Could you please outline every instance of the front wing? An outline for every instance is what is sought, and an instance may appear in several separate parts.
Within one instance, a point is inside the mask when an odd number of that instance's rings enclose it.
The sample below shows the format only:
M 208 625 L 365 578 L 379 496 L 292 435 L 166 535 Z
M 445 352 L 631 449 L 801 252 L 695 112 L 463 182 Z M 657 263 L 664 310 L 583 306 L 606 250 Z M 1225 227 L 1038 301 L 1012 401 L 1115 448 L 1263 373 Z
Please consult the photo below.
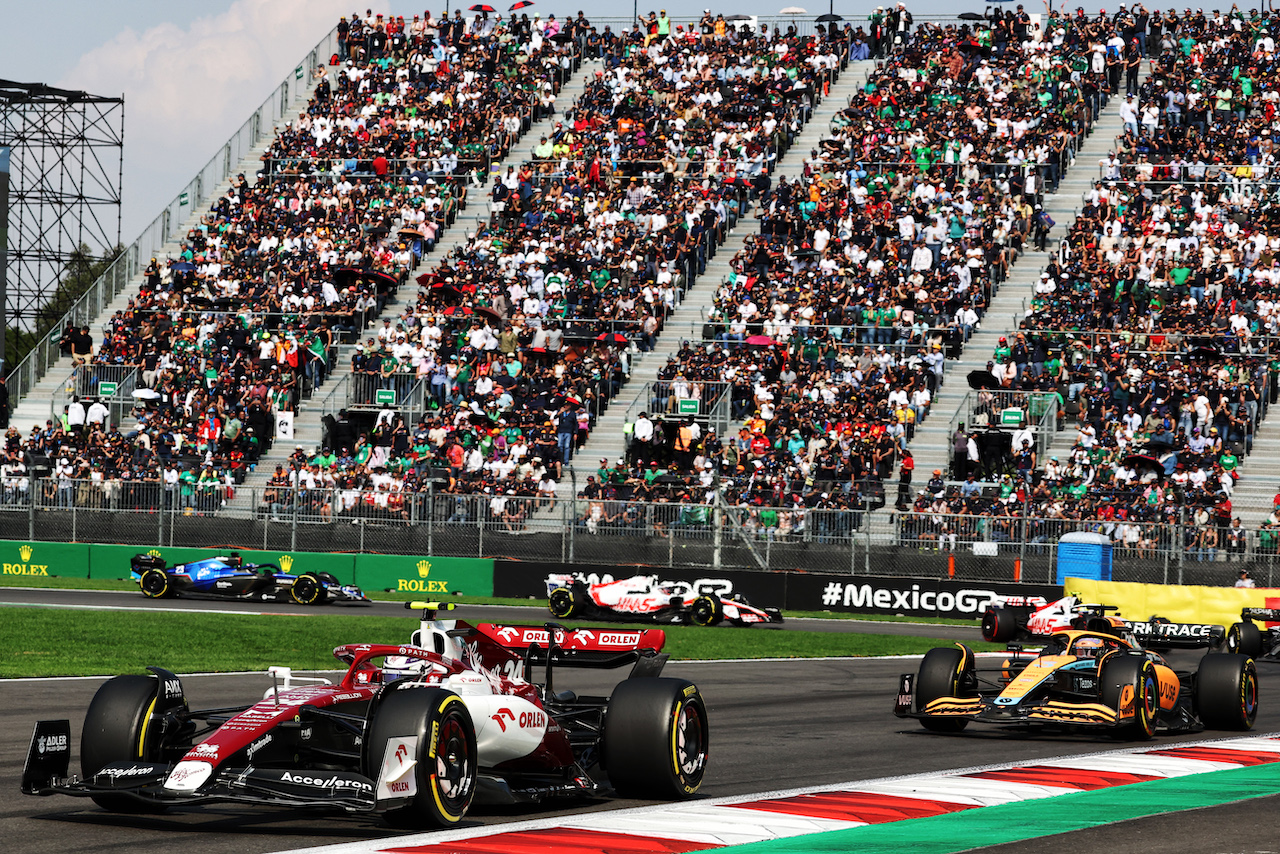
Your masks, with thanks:
M 914 691 L 915 674 L 902 674 L 894 709 L 895 716 L 907 718 L 947 718 L 964 719 L 981 723 L 1008 725 L 1038 725 L 1116 727 L 1134 722 L 1133 709 L 1118 715 L 1117 710 L 1099 702 L 1051 695 L 1014 704 L 1004 705 L 997 702 L 997 695 L 990 694 L 967 697 L 941 697 L 929 702 L 921 711 L 916 711 Z

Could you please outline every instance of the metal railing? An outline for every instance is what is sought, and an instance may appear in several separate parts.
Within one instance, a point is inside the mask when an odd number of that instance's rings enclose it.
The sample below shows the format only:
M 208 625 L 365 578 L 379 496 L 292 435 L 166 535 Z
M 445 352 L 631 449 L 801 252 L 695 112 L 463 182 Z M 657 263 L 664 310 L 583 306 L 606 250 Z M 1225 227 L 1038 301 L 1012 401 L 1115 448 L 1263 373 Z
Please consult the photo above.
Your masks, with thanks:
M 306 96 L 314 69 L 326 63 L 337 49 L 336 26 L 311 50 L 159 214 L 101 275 L 54 326 L 54 336 L 41 341 L 22 362 L 12 368 L 6 376 L 12 406 L 32 391 L 46 373 L 62 356 L 57 344 L 60 331 L 70 324 L 78 327 L 91 324 L 107 306 L 145 267 L 149 259 L 182 230 L 187 222 L 199 215 L 199 208 L 209 199 L 224 181 L 232 177 L 241 162 L 262 139 L 273 134 L 275 123 L 291 113 L 298 99 Z
M 0 479 L 0 539 L 249 548 L 548 559 L 612 565 L 690 566 L 845 573 L 1055 583 L 1058 538 L 1075 530 L 1104 534 L 1114 543 L 1113 576 L 1116 580 L 1187 584 L 1230 584 L 1239 568 L 1248 567 L 1260 584 L 1280 583 L 1280 528 L 1266 524 L 1248 527 L 1213 516 L 1211 507 L 1179 506 L 1161 522 L 1054 518 L 1035 515 L 1030 504 L 997 502 L 990 515 L 878 511 L 871 492 L 838 490 L 816 506 L 710 503 L 688 498 L 653 501 L 620 500 L 608 493 L 562 501 L 511 480 L 487 493 L 447 492 L 448 470 L 424 468 L 424 490 L 234 486 L 222 480 L 169 484 L 156 480 L 83 480 L 10 474 Z

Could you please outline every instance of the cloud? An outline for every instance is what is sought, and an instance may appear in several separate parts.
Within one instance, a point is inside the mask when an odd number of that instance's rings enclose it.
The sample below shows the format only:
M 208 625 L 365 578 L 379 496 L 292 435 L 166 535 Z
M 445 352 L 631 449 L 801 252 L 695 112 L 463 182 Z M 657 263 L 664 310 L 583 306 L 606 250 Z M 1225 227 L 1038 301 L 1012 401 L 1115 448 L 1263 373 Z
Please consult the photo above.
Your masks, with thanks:
M 235 0 L 225 12 L 194 20 L 187 28 L 163 22 L 141 32 L 127 28 L 100 46 L 85 53 L 59 86 L 106 95 L 125 94 L 125 124 L 123 241 L 129 243 L 186 184 L 311 49 L 333 28 L 346 5 L 338 0 Z

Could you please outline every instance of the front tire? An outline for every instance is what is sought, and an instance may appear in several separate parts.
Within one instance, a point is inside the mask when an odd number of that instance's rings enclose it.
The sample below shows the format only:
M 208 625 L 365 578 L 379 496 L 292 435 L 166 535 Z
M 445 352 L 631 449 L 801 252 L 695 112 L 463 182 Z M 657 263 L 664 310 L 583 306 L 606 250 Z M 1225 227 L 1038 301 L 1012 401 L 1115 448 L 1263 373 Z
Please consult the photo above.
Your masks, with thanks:
M 671 800 L 691 797 L 696 794 L 702 782 L 709 753 L 709 728 L 705 702 L 694 683 L 682 679 L 641 677 L 621 682 L 608 701 L 602 739 L 603 759 L 611 784 L 622 797 Z
M 1131 655 L 1104 660 L 1100 675 L 1102 704 L 1115 709 L 1118 718 L 1132 707 L 1133 722 L 1122 727 L 1120 734 L 1124 737 L 1136 740 L 1146 740 L 1154 737 L 1159 707 L 1159 683 L 1153 662 Z
M 981 622 L 981 628 L 983 639 L 989 642 L 1004 643 L 1015 639 L 1018 628 L 1016 616 L 1012 611 L 1004 608 L 990 608 L 984 612 Z
M 294 602 L 300 605 L 314 605 L 322 603 L 325 599 L 327 594 L 322 581 L 313 573 L 305 573 L 297 578 L 290 587 L 290 595 Z
M 689 613 L 691 622 L 696 625 L 703 626 L 713 626 L 724 619 L 723 605 L 718 598 L 708 595 L 699 595 L 691 605 Z
M 108 680 L 97 691 L 87 710 L 83 727 L 80 752 L 82 776 L 89 780 L 104 767 L 112 763 L 133 761 L 160 762 L 160 730 L 152 719 L 157 697 L 157 681 L 154 676 L 122 675 Z M 123 794 L 100 793 L 91 795 L 92 800 L 102 808 L 114 812 L 129 813 L 162 812 L 164 805 L 151 804 Z
M 1233 624 L 1228 631 L 1226 638 L 1227 650 L 1232 653 L 1253 657 L 1259 656 L 1262 652 L 1263 644 L 1261 632 L 1255 624 L 1246 621 Z
M 917 712 L 923 713 L 928 704 L 942 697 L 961 697 L 971 690 L 970 686 L 975 683 L 972 654 L 966 649 L 944 647 L 930 650 L 925 656 L 918 671 L 915 694 Z M 967 725 L 968 718 L 944 716 L 940 717 L 924 717 L 920 719 L 923 727 L 933 732 L 954 733 L 962 731 Z
M 1258 686 L 1256 666 L 1252 658 L 1246 655 L 1208 654 L 1202 659 L 1197 672 L 1195 693 L 1197 710 L 1202 721 L 1208 728 L 1226 730 L 1248 730 L 1253 727 L 1258 707 Z
M 403 828 L 435 828 L 455 826 L 464 818 L 475 794 L 478 765 L 477 741 L 470 713 L 458 694 L 443 689 L 414 687 L 410 690 L 392 690 L 382 695 L 369 724 L 363 763 L 366 776 L 375 781 L 375 795 L 382 797 L 384 785 L 405 784 L 410 774 L 413 787 L 407 803 L 384 811 L 383 816 L 391 826 Z M 416 764 L 402 776 L 382 781 L 384 767 L 401 768 L 411 761 Z
M 145 597 L 152 598 L 163 598 L 171 595 L 169 576 L 163 569 L 152 568 L 143 572 L 138 583 Z

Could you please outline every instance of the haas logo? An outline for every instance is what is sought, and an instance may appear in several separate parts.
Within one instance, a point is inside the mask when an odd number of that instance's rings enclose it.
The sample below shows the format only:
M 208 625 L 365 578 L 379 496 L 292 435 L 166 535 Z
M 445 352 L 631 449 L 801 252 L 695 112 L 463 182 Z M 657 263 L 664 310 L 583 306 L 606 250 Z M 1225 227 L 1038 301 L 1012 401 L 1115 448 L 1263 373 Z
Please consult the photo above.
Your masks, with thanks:
M 503 732 L 506 732 L 507 727 L 504 718 L 514 723 L 516 719 L 512 711 L 507 708 L 501 708 L 494 714 L 491 717 L 500 727 Z

